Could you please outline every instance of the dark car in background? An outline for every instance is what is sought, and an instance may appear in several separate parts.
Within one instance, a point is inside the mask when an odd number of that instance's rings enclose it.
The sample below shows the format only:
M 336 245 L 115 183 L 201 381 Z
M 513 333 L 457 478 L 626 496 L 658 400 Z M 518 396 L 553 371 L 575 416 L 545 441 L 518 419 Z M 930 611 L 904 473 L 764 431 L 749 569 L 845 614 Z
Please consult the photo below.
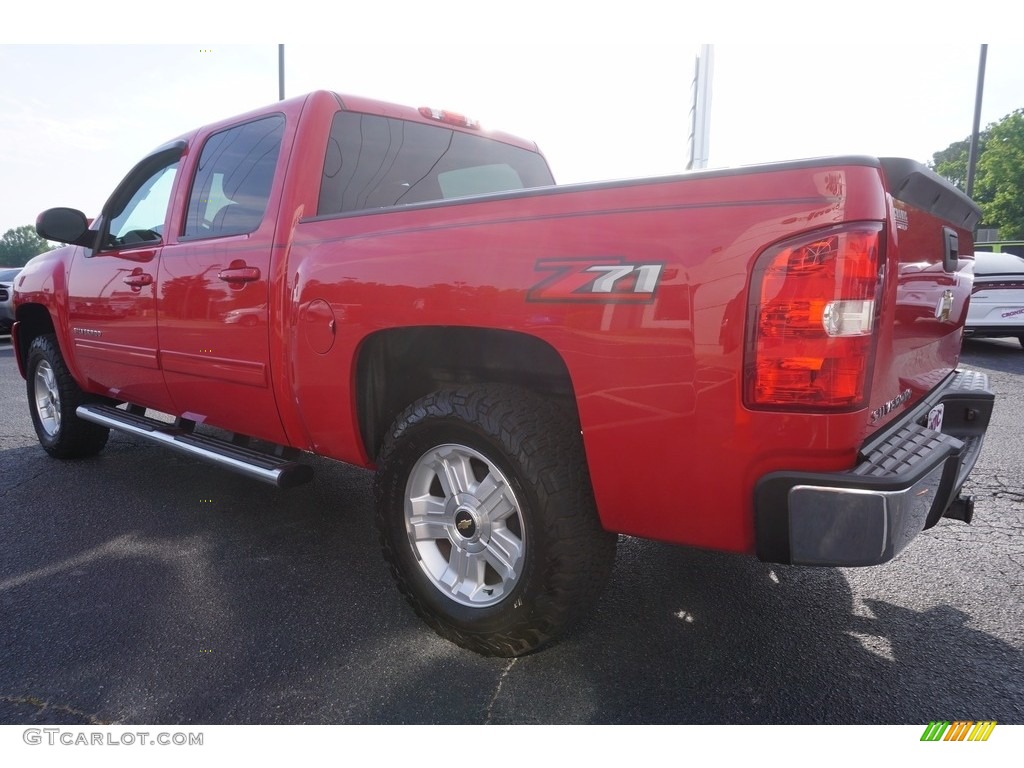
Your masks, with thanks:
M 21 267 L 0 269 L 0 335 L 9 335 L 14 318 L 13 291 L 13 284 L 16 277 L 21 271 Z

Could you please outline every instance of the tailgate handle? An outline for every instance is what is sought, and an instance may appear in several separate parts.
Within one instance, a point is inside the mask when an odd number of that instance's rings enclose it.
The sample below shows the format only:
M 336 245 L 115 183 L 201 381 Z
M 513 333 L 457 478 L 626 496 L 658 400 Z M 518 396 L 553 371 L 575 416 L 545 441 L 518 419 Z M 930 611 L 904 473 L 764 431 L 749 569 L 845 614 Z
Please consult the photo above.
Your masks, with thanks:
M 959 253 L 958 246 L 958 236 L 955 230 L 949 227 L 943 227 L 943 233 L 944 247 L 943 268 L 948 273 L 953 273 L 957 271 Z

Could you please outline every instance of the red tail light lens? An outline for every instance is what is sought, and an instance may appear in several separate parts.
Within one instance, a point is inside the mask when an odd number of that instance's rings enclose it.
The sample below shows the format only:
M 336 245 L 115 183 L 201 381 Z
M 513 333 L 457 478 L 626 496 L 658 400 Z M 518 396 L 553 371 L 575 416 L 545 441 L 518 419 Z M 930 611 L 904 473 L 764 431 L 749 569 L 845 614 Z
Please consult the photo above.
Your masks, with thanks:
M 881 252 L 881 223 L 866 223 L 829 229 L 778 244 L 762 254 L 755 265 L 749 307 L 745 399 L 748 406 L 802 410 L 852 410 L 865 405 L 874 352 L 875 334 L 884 263 Z

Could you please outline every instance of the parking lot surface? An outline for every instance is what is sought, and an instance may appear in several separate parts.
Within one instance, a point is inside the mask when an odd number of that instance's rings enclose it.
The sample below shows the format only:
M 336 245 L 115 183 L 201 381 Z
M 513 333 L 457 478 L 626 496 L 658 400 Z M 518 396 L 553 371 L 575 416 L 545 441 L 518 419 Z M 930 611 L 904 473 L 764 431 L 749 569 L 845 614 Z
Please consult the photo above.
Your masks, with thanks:
M 53 461 L 37 445 L 9 342 L 0 346 L 0 724 L 485 723 L 924 723 L 941 718 L 1024 723 L 1024 355 L 1016 341 L 967 341 L 962 364 L 988 373 L 998 401 L 982 458 L 966 490 L 978 499 L 974 525 L 945 520 L 919 538 L 892 563 L 868 569 L 818 569 L 767 565 L 750 558 L 686 549 L 638 539 L 622 539 L 611 583 L 595 613 L 558 644 L 519 660 L 483 658 L 439 639 L 415 617 L 395 589 L 378 552 L 368 473 L 311 457 L 318 477 L 306 486 L 283 492 L 115 433 L 101 456 L 78 462 Z

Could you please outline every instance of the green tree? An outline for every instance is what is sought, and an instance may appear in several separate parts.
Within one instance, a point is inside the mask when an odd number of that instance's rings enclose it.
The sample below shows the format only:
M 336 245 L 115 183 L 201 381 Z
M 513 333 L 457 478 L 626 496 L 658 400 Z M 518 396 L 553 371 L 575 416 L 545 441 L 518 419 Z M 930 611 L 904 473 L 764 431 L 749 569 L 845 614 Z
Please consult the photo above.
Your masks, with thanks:
M 935 172 L 952 182 L 961 190 L 965 192 L 969 157 L 970 137 L 952 144 L 944 150 L 934 153 L 932 167 Z M 985 143 L 988 137 L 988 130 L 979 133 L 979 155 L 984 149 Z M 977 185 L 975 185 L 975 198 L 977 201 Z
M 51 249 L 49 243 L 37 235 L 33 226 L 26 225 L 8 230 L 0 239 L 0 267 L 17 267 L 24 266 L 28 260 L 37 255 Z
M 995 123 L 990 124 L 979 136 L 978 154 L 973 197 L 983 211 L 983 226 L 998 227 L 1000 239 L 1024 239 L 1024 109 L 1018 109 Z M 931 166 L 935 172 L 954 183 L 960 190 L 965 190 L 970 142 L 968 138 L 952 144 L 944 150 L 934 153 Z
M 979 157 L 977 187 L 986 222 L 999 227 L 999 238 L 1009 240 L 1024 239 L 1024 109 L 1018 109 L 990 128 L 985 150 Z

